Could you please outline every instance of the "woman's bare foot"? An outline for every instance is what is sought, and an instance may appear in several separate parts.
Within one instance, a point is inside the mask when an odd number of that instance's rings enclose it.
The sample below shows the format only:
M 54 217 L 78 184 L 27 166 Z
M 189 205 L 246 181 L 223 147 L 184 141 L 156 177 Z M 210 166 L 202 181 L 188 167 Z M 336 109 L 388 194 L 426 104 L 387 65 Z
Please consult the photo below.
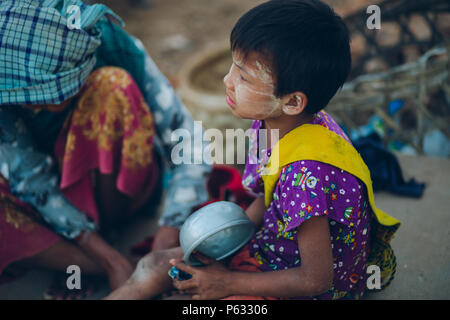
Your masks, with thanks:
M 78 289 L 69 289 L 67 286 L 67 274 L 63 273 L 56 274 L 52 284 L 43 294 L 44 300 L 81 300 L 86 298 L 93 294 L 97 290 L 100 285 L 100 282 L 105 279 L 98 276 L 82 276 L 81 281 L 81 287 Z
M 84 299 L 95 291 L 101 281 L 105 281 L 106 272 L 102 268 L 75 244 L 68 241 L 62 240 L 57 242 L 45 250 L 35 255 L 14 263 L 9 267 L 21 270 L 28 270 L 32 268 L 40 268 L 55 271 L 55 278 L 49 288 L 43 294 L 44 299 L 65 300 Z M 80 268 L 81 276 L 81 289 L 68 290 L 66 281 L 68 277 L 67 268 L 71 265 L 76 265 Z

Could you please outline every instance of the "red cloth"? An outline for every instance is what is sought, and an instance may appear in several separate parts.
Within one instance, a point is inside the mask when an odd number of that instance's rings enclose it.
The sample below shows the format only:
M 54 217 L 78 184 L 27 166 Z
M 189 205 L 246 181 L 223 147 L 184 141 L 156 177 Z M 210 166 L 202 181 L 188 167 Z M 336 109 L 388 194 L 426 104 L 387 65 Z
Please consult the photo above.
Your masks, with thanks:
M 76 106 L 58 138 L 55 148 L 56 158 L 60 161 L 61 175 L 61 189 L 66 197 L 82 211 L 98 222 L 98 212 L 95 200 L 91 179 L 89 174 L 91 170 L 97 169 L 104 174 L 117 174 L 116 186 L 119 191 L 133 198 L 142 193 L 145 188 L 147 194 L 156 181 L 157 171 L 157 165 L 153 152 L 153 141 L 154 133 L 153 118 L 135 82 L 127 72 L 119 68 L 113 67 L 103 67 L 90 74 L 83 88 Z
M 258 262 L 255 258 L 251 256 L 247 244 L 233 257 L 229 264 L 228 268 L 233 271 L 258 272 L 262 272 L 259 267 L 260 266 Z M 280 298 L 257 296 L 234 295 L 221 299 L 224 300 L 279 300 Z
M 207 204 L 217 201 L 231 201 L 236 203 L 241 206 L 244 210 L 251 204 L 254 199 L 254 197 L 248 193 L 242 184 L 242 176 L 238 169 L 228 165 L 219 165 L 214 165 L 210 176 L 207 182 L 207 187 L 211 200 Z
M 243 186 L 241 181 L 242 179 L 241 174 L 238 169 L 228 165 L 221 165 L 215 164 L 207 181 L 207 189 L 210 200 L 196 207 L 193 211 L 195 211 L 211 203 L 219 201 L 231 201 L 236 203 L 245 210 L 251 203 L 254 199 L 254 197 L 248 193 Z M 150 236 L 138 243 L 131 248 L 131 252 L 136 255 L 144 255 L 151 251 L 153 240 L 153 236 Z
M 61 240 L 59 236 L 48 229 L 39 214 L 30 206 L 24 203 L 10 193 L 8 181 L 0 175 L 0 276 L 5 268 L 11 263 L 34 255 L 48 248 L 52 245 Z

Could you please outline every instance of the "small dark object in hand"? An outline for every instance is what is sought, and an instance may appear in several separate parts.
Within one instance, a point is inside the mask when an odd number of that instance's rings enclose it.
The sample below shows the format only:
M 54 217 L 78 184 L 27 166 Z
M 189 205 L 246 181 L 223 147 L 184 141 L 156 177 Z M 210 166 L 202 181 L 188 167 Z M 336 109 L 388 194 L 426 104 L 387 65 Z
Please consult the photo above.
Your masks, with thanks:
M 168 273 L 169 275 L 172 279 L 181 281 L 183 280 L 187 280 L 193 277 L 192 276 L 192 275 L 176 268 L 174 265 L 169 271 Z

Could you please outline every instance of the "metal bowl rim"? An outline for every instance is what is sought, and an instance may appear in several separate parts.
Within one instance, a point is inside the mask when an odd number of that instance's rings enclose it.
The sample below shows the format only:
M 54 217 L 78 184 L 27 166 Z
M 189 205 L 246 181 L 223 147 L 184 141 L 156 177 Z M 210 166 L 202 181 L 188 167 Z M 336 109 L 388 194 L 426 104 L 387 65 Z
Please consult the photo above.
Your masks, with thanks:
M 190 264 L 192 263 L 190 259 L 191 254 L 199 244 L 211 236 L 225 229 L 233 226 L 242 225 L 248 224 L 252 226 L 253 230 L 255 229 L 254 224 L 251 220 L 239 219 L 239 220 L 228 222 L 221 225 L 216 229 L 206 234 L 195 241 L 192 244 L 186 251 L 184 255 L 184 261 L 189 263 Z M 216 260 L 220 260 L 233 253 L 238 249 L 233 249 L 228 253 L 216 259 Z M 248 241 L 253 235 L 253 231 L 246 239 L 244 243 Z M 236 247 L 239 248 L 242 244 L 238 246 Z

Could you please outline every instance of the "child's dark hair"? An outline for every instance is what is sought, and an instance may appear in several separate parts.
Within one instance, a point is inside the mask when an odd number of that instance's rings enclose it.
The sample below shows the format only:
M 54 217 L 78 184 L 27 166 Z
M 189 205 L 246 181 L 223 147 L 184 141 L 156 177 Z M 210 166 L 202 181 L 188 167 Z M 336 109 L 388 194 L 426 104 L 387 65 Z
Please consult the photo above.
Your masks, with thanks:
M 304 111 L 311 114 L 318 112 L 325 107 L 338 90 L 344 83 L 349 73 L 351 65 L 351 59 L 348 29 L 340 17 L 335 14 L 332 8 L 317 0 L 273 0 L 264 3 L 250 10 L 240 18 L 234 27 L 230 36 L 231 50 L 238 50 L 246 56 L 251 52 L 256 52 L 260 54 L 270 62 L 274 73 L 275 83 L 275 95 L 279 97 L 298 91 L 305 93 L 308 98 L 308 104 Z

